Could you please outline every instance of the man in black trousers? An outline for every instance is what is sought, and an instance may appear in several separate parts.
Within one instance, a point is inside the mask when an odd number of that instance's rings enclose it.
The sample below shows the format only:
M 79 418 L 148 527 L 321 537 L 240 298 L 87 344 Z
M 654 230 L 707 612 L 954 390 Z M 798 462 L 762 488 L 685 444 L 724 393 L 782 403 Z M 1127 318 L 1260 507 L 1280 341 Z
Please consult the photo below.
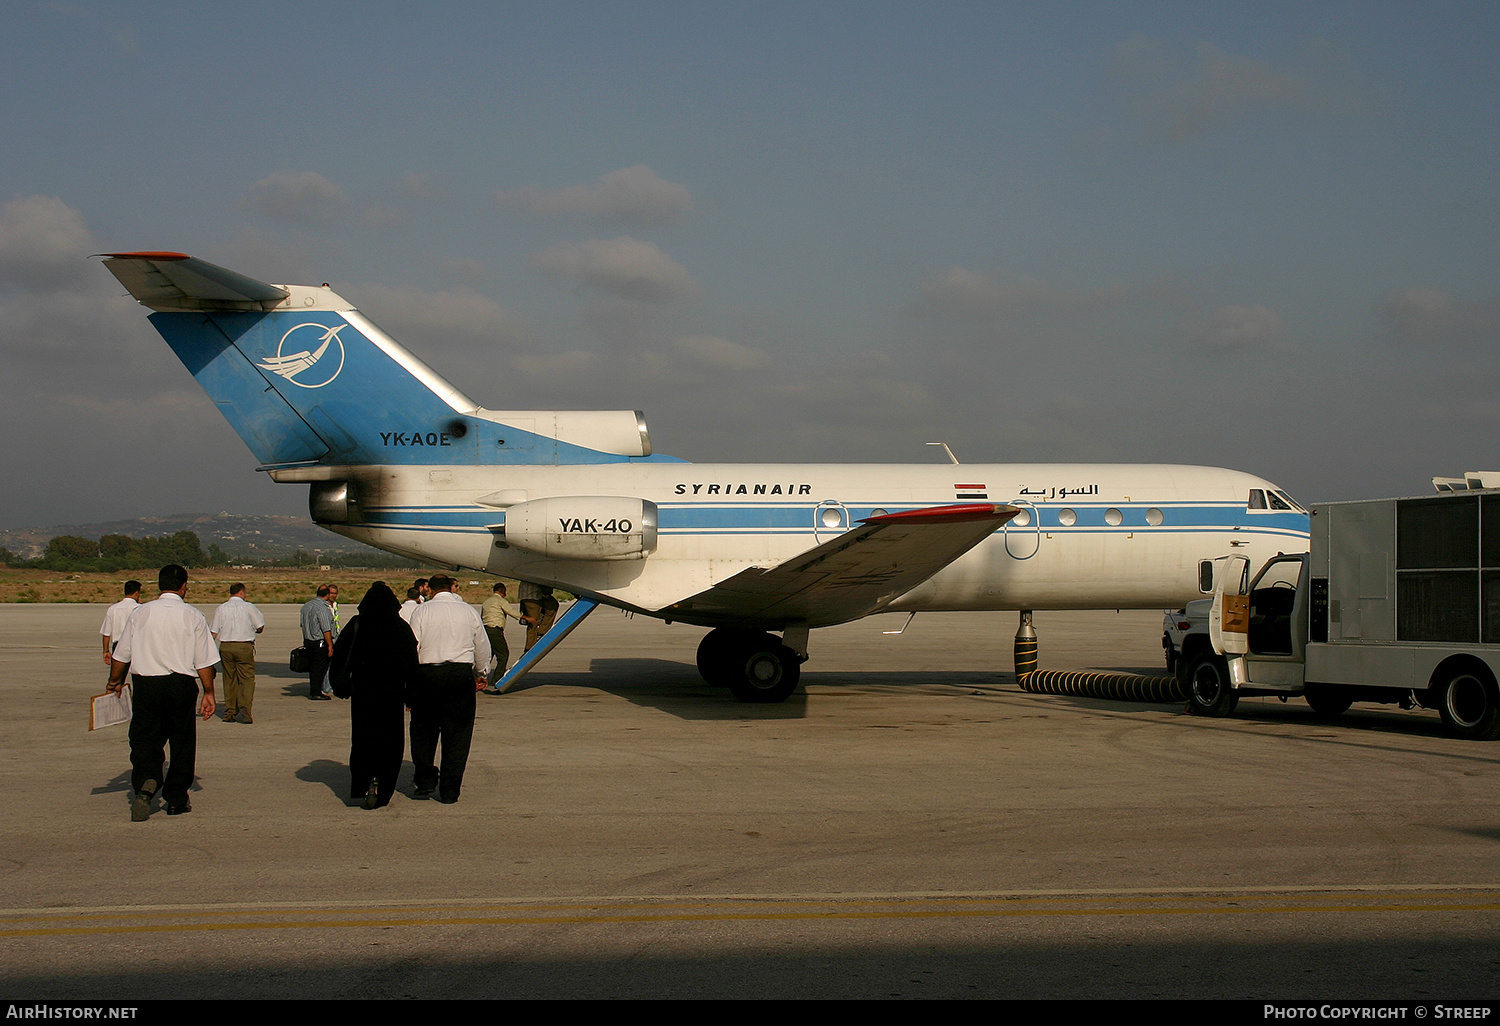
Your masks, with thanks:
M 479 613 L 454 592 L 454 581 L 441 573 L 429 579 L 431 598 L 417 607 L 409 622 L 418 645 L 418 686 L 409 692 L 411 753 L 415 769 L 413 798 L 428 798 L 436 791 L 438 800 L 449 805 L 458 800 L 473 734 L 477 690 L 484 687 L 492 652 Z M 441 771 L 434 763 L 441 742 Z

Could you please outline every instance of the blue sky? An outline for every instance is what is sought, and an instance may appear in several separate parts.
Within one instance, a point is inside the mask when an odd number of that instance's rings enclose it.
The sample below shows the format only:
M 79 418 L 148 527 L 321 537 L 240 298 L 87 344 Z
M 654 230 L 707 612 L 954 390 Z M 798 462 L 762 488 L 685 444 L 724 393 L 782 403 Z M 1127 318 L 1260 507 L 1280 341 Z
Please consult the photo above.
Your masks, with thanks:
M 0 528 L 188 511 L 299 512 L 304 489 L 273 486 L 91 252 L 157 248 L 184 251 L 273 282 L 328 282 L 487 407 L 644 409 L 658 450 L 698 461 L 932 461 L 923 441 L 946 440 L 965 462 L 1100 461 L 1205 463 L 1259 472 L 1307 501 L 1426 492 L 1431 475 L 1496 468 L 1500 323 L 1500 77 L 1494 70 L 1500 7 L 1492 3 L 617 3 L 11 4 L 1 33 L 0 336 L 8 354 L 3 411 L 9 476 L 34 483 L 0 498 Z

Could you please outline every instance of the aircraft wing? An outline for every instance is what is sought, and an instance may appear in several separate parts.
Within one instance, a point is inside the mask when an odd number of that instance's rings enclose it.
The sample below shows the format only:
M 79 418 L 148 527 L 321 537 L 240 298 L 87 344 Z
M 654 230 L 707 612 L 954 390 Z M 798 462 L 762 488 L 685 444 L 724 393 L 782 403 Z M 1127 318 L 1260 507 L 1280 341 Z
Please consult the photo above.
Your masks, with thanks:
M 269 310 L 290 296 L 287 289 L 259 281 L 185 254 L 169 252 L 100 253 L 105 259 L 105 266 L 139 302 L 156 311 L 223 310 Z
M 988 503 L 940 506 L 888 514 L 861 520 L 860 526 L 770 569 L 748 568 L 705 591 L 658 611 L 658 615 L 678 613 L 682 619 L 701 623 L 722 622 L 775 629 L 792 622 L 814 627 L 841 623 L 874 613 L 959 558 L 1021 511 L 1015 506 Z

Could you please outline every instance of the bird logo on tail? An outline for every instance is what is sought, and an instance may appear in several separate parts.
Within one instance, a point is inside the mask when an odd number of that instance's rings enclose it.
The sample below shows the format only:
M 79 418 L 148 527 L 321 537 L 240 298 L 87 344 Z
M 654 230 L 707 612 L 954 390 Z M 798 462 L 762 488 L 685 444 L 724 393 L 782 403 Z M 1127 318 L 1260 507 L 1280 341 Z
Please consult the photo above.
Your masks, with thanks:
M 257 366 L 264 370 L 278 375 L 295 385 L 305 388 L 320 388 L 332 382 L 342 370 L 345 357 L 344 347 L 338 333 L 349 325 L 343 324 L 334 327 L 308 322 L 293 327 L 284 334 L 278 344 L 276 355 L 260 361 Z M 288 340 L 295 333 L 305 329 L 315 329 L 321 332 L 316 349 L 304 349 L 287 354 Z

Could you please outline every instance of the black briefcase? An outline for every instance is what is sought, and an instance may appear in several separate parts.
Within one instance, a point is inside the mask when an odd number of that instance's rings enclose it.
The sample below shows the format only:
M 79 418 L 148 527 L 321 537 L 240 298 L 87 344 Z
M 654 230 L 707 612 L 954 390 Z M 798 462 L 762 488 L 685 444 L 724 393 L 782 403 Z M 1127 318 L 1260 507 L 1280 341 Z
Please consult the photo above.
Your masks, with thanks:
M 289 668 L 292 673 L 303 674 L 310 672 L 310 657 L 308 651 L 304 646 L 292 649 L 289 658 Z

